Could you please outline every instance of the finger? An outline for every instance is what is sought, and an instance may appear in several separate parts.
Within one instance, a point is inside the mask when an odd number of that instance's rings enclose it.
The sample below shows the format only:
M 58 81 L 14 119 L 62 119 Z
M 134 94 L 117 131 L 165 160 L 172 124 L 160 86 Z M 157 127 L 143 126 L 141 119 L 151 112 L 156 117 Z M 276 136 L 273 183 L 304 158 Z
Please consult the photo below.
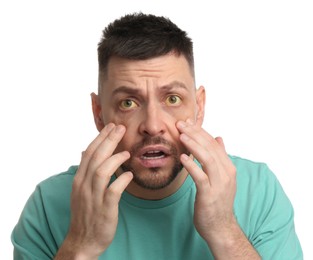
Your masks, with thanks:
M 213 149 L 209 150 L 200 145 L 188 136 L 185 134 L 181 134 L 180 136 L 180 140 L 196 159 L 198 160 L 207 176 L 208 176 L 212 185 L 220 181 L 222 177 L 220 173 L 223 172 L 222 169 L 223 166 L 221 165 L 220 160 L 216 153 Z
M 198 161 L 203 165 L 207 160 L 210 157 L 216 157 L 214 149 L 210 148 L 208 141 L 206 141 L 206 144 L 202 145 L 199 144 L 195 139 L 184 133 L 182 133 L 179 138 L 180 138 L 180 140 L 190 153 L 195 156 Z
M 194 139 L 197 142 L 202 145 L 206 144 L 209 140 L 209 142 L 215 141 L 213 137 L 202 128 L 200 126 L 196 125 L 189 119 L 185 120 L 187 121 L 178 121 L 176 125 L 178 130 L 181 132 L 179 133 L 184 133 L 188 135 Z
M 125 172 L 118 177 L 106 190 L 104 195 L 104 199 L 103 201 L 104 203 L 108 208 L 117 206 L 121 197 L 122 194 L 127 187 L 131 181 L 133 177 L 133 174 L 130 172 Z
M 117 146 L 119 142 L 120 142 L 124 135 L 126 130 L 125 126 L 121 125 L 117 125 L 119 126 L 114 127 L 104 140 L 102 141 L 94 152 L 90 159 L 90 163 L 89 161 L 86 177 L 86 179 L 87 179 L 91 180 L 96 170 L 104 161 L 110 157 L 111 157 Z
M 202 117 L 198 117 L 197 116 L 196 121 L 194 124 L 200 127 L 202 127 L 203 119 Z
M 180 132 L 185 134 L 191 138 L 197 143 L 202 146 L 207 150 L 210 151 L 211 155 L 217 158 L 222 158 L 223 161 L 228 160 L 228 156 L 223 144 L 222 146 L 219 142 L 223 143 L 221 138 L 214 139 L 213 137 L 202 128 L 194 124 L 193 124 L 191 120 L 187 119 L 186 122 L 182 121 L 177 122 L 177 127 Z
M 90 159 L 92 155 L 99 145 L 100 145 L 104 138 L 108 137 L 107 136 L 110 132 L 115 126 L 113 123 L 110 123 L 105 126 L 96 138 L 92 141 L 84 152 L 82 152 L 82 155 L 80 164 L 76 174 L 75 177 L 78 180 L 83 181 L 84 177 L 85 177 Z
M 106 189 L 110 181 L 112 176 L 120 166 L 123 163 L 130 158 L 130 153 L 126 151 L 115 154 L 100 165 L 100 166 L 96 171 L 93 177 L 92 184 L 92 189 L 93 197 L 94 197 L 97 204 L 98 205 L 102 203 L 103 201 L 103 197 Z
M 210 180 L 206 174 L 188 155 L 184 154 L 183 153 L 180 157 L 181 162 L 186 170 L 187 170 L 193 179 L 196 185 L 198 191 L 199 190 L 205 189 L 211 186 Z
M 221 164 L 222 163 L 224 167 L 224 169 L 225 169 L 229 168 L 233 166 L 233 164 L 228 155 L 226 150 L 224 141 L 222 137 L 216 137 L 215 140 L 217 143 L 219 147 L 218 152 Z
M 222 147 L 225 152 L 226 152 L 225 145 L 223 140 L 222 137 L 216 137 L 215 139 L 220 146 Z

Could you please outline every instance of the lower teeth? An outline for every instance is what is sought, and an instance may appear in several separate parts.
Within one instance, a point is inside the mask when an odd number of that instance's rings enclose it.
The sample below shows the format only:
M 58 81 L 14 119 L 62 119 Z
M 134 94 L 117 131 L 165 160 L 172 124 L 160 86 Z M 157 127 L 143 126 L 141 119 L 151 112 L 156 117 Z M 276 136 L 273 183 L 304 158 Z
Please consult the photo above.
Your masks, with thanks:
M 141 157 L 145 160 L 156 159 L 160 159 L 166 157 L 163 155 L 159 155 L 161 156 L 151 157 L 143 156 Z

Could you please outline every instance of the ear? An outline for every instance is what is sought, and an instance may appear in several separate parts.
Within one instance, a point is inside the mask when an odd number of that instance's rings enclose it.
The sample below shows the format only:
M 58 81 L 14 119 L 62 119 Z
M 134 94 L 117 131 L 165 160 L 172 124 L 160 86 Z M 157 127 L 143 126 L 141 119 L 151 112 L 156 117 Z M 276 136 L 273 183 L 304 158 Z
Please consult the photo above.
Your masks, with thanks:
M 200 86 L 196 91 L 196 96 L 197 108 L 196 119 L 196 123 L 201 126 L 203 124 L 205 111 L 205 105 L 206 99 L 205 88 L 202 86 Z
M 91 93 L 92 104 L 92 108 L 94 119 L 94 121 L 98 131 L 100 132 L 104 127 L 104 125 L 101 112 L 101 105 L 99 96 L 94 93 Z

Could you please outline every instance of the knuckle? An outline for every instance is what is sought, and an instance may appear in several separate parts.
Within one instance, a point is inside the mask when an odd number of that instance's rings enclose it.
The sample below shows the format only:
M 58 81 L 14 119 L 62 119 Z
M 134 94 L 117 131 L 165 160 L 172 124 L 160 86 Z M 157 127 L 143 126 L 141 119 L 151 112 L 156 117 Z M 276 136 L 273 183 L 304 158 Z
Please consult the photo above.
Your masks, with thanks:
M 98 178 L 102 178 L 105 174 L 105 172 L 103 171 L 99 168 L 95 170 L 95 172 L 94 176 Z
M 88 186 L 86 185 L 82 185 L 80 189 L 80 194 L 81 192 L 82 197 L 90 197 L 92 192 L 91 188 L 88 184 Z
M 208 187 L 210 185 L 209 178 L 205 175 L 201 176 L 200 175 L 197 181 L 197 186 L 203 188 L 203 189 Z
M 232 176 L 236 176 L 237 172 L 236 168 L 232 163 L 229 167 L 228 171 L 231 175 Z
M 85 150 L 82 154 L 82 159 L 90 158 L 93 154 L 93 152 L 89 149 Z
M 98 152 L 97 151 L 95 152 L 91 155 L 91 160 L 96 162 L 104 160 L 103 159 L 103 155 L 102 155 Z
M 85 199 L 90 197 L 91 192 L 90 188 L 89 188 L 85 185 L 80 185 L 76 187 L 74 190 L 74 185 L 71 195 L 71 199 L 76 201 L 76 202 L 80 201 L 81 202 L 85 200 Z
M 205 164 L 206 163 L 210 165 L 216 162 L 215 161 L 215 160 L 213 156 L 208 155 L 205 160 Z
M 77 173 L 76 173 L 73 179 L 72 185 L 72 189 L 75 190 L 79 190 L 82 185 L 83 181 L 84 181 L 84 177 Z
M 224 176 L 223 180 L 224 186 L 228 187 L 229 186 L 230 186 L 232 182 L 232 178 L 230 176 L 226 175 L 227 176 Z
M 215 139 L 213 136 L 209 135 L 207 135 L 206 138 L 207 142 L 212 145 L 215 145 L 216 140 Z
M 223 180 L 224 180 L 224 185 L 230 187 L 228 186 L 233 186 L 236 182 L 236 171 L 232 172 L 228 171 L 229 174 L 226 175 Z
M 100 168 L 96 169 L 94 174 L 94 178 L 99 179 L 109 178 L 109 174 L 108 171 L 106 171 Z
M 74 190 L 75 190 L 79 189 L 81 182 L 81 178 L 80 178 L 76 176 L 75 176 L 73 180 L 73 182 L 72 186 Z
M 106 192 L 108 197 L 113 199 L 114 198 L 119 198 L 121 196 L 122 192 L 120 190 L 113 186 L 110 186 L 107 190 Z

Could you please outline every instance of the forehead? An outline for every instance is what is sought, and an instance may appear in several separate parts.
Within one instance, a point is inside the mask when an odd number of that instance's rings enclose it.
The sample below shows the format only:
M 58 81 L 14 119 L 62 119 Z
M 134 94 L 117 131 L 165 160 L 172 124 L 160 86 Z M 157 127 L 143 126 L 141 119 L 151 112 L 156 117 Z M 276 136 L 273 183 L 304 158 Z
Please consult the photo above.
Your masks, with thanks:
M 194 88 L 194 78 L 190 67 L 187 61 L 183 55 L 178 55 L 174 53 L 170 53 L 166 55 L 145 60 L 133 60 L 117 57 L 112 57 L 108 64 L 107 76 L 104 85 L 110 88 L 118 87 L 121 85 L 129 84 L 139 86 L 148 82 L 153 85 L 165 85 L 171 82 L 176 81 L 182 82 L 184 84 L 189 87 Z

